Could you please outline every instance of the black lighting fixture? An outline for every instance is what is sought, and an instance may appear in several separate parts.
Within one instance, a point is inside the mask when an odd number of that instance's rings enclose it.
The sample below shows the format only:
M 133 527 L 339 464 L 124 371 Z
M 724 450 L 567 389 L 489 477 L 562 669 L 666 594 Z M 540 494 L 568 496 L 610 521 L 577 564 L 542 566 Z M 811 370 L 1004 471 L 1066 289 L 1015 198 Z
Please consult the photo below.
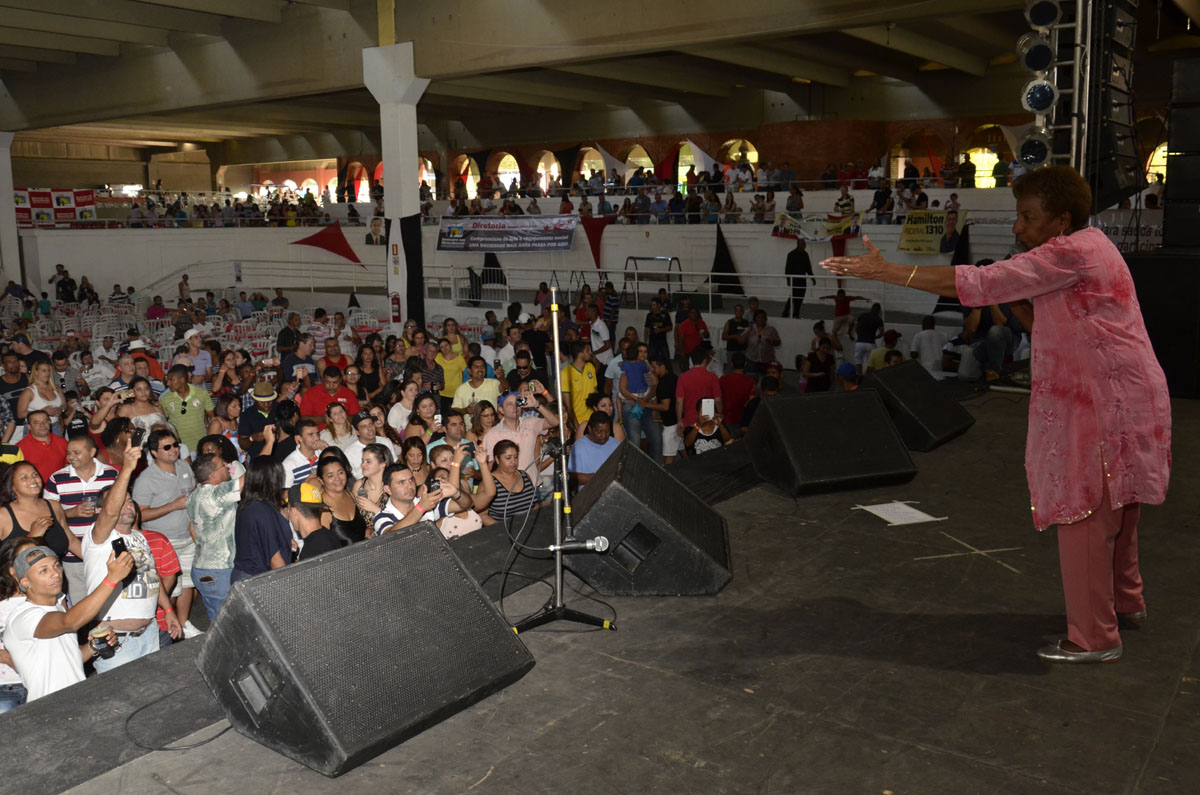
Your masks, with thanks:
M 1035 74 L 1043 73 L 1050 69 L 1054 60 L 1054 52 L 1051 44 L 1046 34 L 1038 31 L 1029 31 L 1018 41 L 1017 50 L 1018 58 L 1023 67 Z
M 1021 98 L 1022 106 L 1028 111 L 1040 116 L 1048 114 L 1054 107 L 1060 97 L 1059 89 L 1049 80 L 1043 77 L 1038 77 L 1031 81 L 1023 88 Z
M 1059 0 L 1026 0 L 1025 16 L 1030 25 L 1036 29 L 1043 30 L 1058 24 L 1062 20 L 1063 10 Z
M 1049 160 L 1052 149 L 1052 136 L 1045 127 L 1035 126 L 1025 135 L 1018 147 L 1017 157 L 1026 168 L 1031 170 L 1046 165 Z

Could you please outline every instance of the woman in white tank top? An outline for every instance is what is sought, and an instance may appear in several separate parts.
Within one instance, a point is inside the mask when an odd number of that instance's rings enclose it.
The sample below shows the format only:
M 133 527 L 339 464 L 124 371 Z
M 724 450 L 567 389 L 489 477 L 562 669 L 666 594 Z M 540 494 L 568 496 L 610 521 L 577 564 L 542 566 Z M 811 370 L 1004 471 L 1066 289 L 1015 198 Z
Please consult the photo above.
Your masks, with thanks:
M 51 432 L 62 435 L 61 415 L 65 402 L 62 391 L 52 378 L 52 367 L 49 361 L 38 361 L 33 365 L 30 375 L 30 386 L 23 391 L 18 401 L 17 412 L 19 421 L 23 422 L 30 411 L 45 410 L 50 417 L 52 425 Z

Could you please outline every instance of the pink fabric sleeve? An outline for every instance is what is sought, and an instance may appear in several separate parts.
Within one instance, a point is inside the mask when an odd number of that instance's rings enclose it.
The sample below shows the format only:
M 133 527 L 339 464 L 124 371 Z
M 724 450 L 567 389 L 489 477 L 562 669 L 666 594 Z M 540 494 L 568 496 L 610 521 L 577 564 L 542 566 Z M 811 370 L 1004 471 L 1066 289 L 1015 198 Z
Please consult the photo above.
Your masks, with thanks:
M 964 306 L 978 307 L 1033 298 L 1060 290 L 1075 284 L 1080 278 L 1079 270 L 1083 265 L 1082 259 L 1066 237 L 1056 238 L 1032 251 L 983 267 L 960 265 L 955 270 L 956 287 L 960 301 Z

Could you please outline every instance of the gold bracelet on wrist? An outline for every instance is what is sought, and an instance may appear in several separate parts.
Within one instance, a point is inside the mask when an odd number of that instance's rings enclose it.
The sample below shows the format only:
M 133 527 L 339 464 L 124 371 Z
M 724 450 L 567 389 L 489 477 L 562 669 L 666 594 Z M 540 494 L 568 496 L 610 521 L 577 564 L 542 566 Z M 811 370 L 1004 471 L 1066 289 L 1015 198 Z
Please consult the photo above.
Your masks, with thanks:
M 914 265 L 912 270 L 909 276 L 904 285 L 907 288 L 911 282 L 917 271 L 919 265 Z

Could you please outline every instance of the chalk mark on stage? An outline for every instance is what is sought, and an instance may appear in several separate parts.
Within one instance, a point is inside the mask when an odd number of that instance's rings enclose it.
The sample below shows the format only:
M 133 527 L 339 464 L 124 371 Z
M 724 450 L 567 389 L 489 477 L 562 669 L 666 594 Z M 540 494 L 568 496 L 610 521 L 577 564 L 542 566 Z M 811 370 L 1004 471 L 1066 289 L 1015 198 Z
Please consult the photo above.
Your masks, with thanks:
M 959 552 L 917 557 L 913 561 L 932 560 L 963 556 L 981 555 L 1011 571 L 1017 574 L 1022 574 L 1018 569 L 996 558 L 992 557 L 992 553 L 1015 551 L 1023 549 L 1022 547 L 1003 548 L 982 550 L 943 531 L 942 535 L 971 551 L 965 552 Z

